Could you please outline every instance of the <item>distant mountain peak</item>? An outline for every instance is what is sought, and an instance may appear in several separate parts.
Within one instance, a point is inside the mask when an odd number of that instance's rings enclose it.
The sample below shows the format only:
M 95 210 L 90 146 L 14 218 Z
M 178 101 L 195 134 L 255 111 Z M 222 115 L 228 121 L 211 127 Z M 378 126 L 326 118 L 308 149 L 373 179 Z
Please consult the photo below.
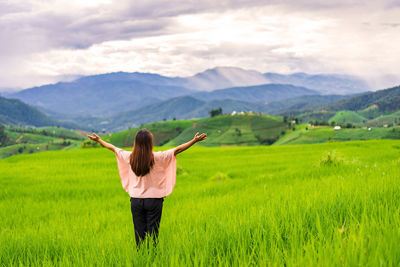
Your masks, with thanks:
M 206 91 L 210 91 L 218 89 L 241 86 L 248 86 L 259 85 L 269 83 L 269 80 L 261 73 L 257 71 L 251 70 L 247 70 L 240 68 L 236 67 L 232 67 L 222 66 L 208 69 L 193 76 L 185 78 L 187 79 L 186 86 L 192 89 Z
M 217 67 L 207 69 L 204 71 L 197 74 L 199 74 L 207 72 L 221 72 L 238 71 L 244 71 L 248 72 L 252 71 L 254 72 L 261 73 L 253 70 L 247 70 L 242 68 L 231 66 L 215 66 Z

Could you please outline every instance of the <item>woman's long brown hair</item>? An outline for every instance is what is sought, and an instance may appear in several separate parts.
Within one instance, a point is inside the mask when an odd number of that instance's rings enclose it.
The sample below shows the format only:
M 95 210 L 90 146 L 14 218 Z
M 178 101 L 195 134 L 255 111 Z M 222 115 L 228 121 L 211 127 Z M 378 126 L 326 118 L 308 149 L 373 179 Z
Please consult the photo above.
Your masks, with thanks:
M 138 176 L 143 176 L 149 173 L 154 164 L 153 147 L 153 136 L 150 131 L 146 129 L 142 129 L 138 131 L 135 138 L 133 150 L 130 156 L 130 163 L 132 171 Z

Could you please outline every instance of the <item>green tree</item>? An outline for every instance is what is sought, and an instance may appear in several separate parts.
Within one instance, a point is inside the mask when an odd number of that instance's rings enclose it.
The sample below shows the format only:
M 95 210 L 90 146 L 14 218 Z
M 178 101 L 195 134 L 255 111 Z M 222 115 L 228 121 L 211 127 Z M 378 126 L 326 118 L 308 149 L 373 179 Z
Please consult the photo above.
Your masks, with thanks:
M 288 116 L 284 116 L 283 118 L 283 122 L 286 123 L 288 122 Z
M 239 128 L 235 128 L 235 129 L 237 136 L 241 136 L 241 130 Z
M 6 146 L 7 144 L 8 137 L 5 131 L 5 126 L 1 125 L 0 126 L 0 147 L 2 146 Z
M 210 114 L 210 118 L 211 117 L 217 116 L 222 114 L 222 108 L 220 107 L 216 109 L 211 109 L 209 113 Z

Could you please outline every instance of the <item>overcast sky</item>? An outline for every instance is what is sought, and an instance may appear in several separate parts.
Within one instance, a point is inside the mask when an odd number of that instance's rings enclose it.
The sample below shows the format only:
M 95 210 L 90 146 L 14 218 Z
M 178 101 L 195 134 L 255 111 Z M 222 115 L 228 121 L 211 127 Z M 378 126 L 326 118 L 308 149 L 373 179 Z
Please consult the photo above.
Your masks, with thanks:
M 24 88 L 68 79 L 77 75 L 86 75 L 118 71 L 129 71 L 152 72 L 170 76 L 188 76 L 216 66 L 233 66 L 265 72 L 291 73 L 296 72 L 319 73 L 341 73 L 359 75 L 377 89 L 400 84 L 400 0 L 341 0 L 337 1 L 275 0 L 268 1 L 218 0 L 195 1 L 189 0 L 151 0 L 118 1 L 106 0 L 56 0 L 52 1 L 34 0 L 0 0 L 0 91 L 12 88 Z

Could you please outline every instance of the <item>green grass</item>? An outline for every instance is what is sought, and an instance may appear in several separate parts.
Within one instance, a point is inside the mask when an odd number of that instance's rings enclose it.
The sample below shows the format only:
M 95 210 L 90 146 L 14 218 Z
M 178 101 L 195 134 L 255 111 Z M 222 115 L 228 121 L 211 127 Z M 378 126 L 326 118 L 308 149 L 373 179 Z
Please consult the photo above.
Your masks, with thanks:
M 9 266 L 182 266 L 398 266 L 400 262 L 400 151 L 400 141 L 392 140 L 317 144 L 313 145 L 211 148 L 196 146 L 178 156 L 178 169 L 177 184 L 172 194 L 165 199 L 158 247 L 136 251 L 129 198 L 120 183 L 114 153 L 101 148 L 49 152 L 11 157 L 0 161 L 0 266 Z

